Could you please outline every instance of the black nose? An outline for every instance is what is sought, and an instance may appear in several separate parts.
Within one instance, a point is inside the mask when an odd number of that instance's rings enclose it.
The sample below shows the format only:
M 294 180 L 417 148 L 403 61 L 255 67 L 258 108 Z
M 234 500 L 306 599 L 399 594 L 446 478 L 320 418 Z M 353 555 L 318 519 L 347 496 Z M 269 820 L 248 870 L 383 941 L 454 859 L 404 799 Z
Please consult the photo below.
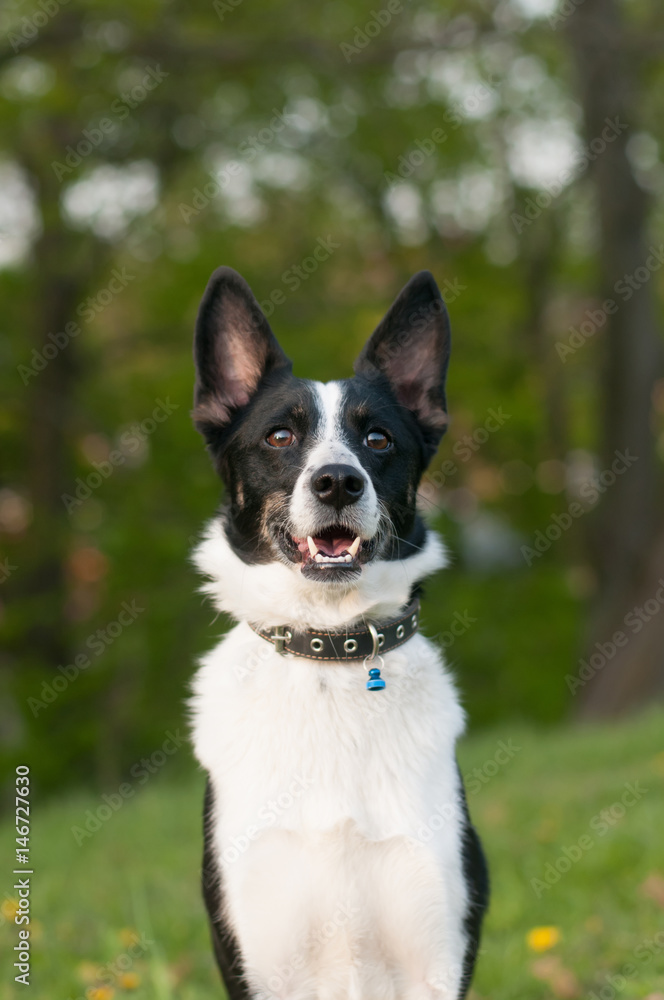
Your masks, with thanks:
M 311 482 L 312 489 L 321 502 L 332 505 L 338 510 L 359 500 L 364 491 L 364 479 L 352 466 L 339 464 L 331 464 L 322 467 L 313 474 Z

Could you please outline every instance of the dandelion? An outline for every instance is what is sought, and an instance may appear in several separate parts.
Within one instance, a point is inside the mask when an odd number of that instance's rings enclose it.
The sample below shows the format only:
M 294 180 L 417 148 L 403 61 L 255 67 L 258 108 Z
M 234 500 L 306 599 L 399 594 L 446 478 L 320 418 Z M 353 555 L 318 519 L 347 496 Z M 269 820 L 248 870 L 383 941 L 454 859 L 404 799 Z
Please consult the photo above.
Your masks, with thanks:
M 112 1000 L 115 991 L 110 986 L 99 986 L 87 990 L 86 993 L 87 1000 Z
M 5 919 L 9 921 L 13 921 L 18 911 L 18 900 L 11 898 L 6 898 L 0 905 L 0 911 Z
M 84 983 L 93 984 L 98 980 L 101 970 L 101 968 L 99 964 L 88 961 L 84 961 L 79 964 L 76 970 L 79 977 Z
M 127 972 L 125 973 L 121 973 L 118 978 L 118 985 L 125 990 L 133 990 L 138 988 L 141 982 L 140 977 L 136 972 Z
M 547 951 L 553 947 L 559 942 L 561 937 L 560 930 L 554 926 L 539 926 L 531 929 L 526 936 L 527 945 L 532 951 L 539 952 Z

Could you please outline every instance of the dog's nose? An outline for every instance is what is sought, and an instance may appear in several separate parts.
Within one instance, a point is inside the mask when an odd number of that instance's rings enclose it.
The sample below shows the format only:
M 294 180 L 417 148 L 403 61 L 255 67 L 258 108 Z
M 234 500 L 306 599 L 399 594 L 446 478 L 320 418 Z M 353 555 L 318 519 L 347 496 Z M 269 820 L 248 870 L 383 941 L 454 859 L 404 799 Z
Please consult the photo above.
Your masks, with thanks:
M 311 484 L 313 491 L 320 501 L 333 506 L 338 510 L 345 506 L 358 502 L 364 491 L 364 479 L 358 471 L 349 465 L 337 464 L 329 464 L 318 469 L 312 477 Z

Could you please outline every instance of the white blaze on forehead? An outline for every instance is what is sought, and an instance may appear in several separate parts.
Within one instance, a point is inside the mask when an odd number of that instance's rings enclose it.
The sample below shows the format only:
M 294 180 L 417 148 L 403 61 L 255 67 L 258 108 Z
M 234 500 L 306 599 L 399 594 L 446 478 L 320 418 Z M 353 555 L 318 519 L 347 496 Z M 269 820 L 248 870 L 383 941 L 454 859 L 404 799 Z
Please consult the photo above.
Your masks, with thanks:
M 318 425 L 314 434 L 314 442 L 307 456 L 306 467 L 310 472 L 324 465 L 337 463 L 350 465 L 361 471 L 360 462 L 346 441 L 342 419 L 344 398 L 342 385 L 338 382 L 321 383 L 313 382 L 319 419 Z
M 378 502 L 370 476 L 363 467 L 361 462 L 346 440 L 343 423 L 344 392 L 341 382 L 313 382 L 313 386 L 319 418 L 304 465 L 293 492 L 291 503 L 291 515 L 293 523 L 300 533 L 311 533 L 320 522 L 322 503 L 315 497 L 311 487 L 311 477 L 316 470 L 328 464 L 342 464 L 350 466 L 362 473 L 365 480 L 365 491 L 360 501 L 353 505 L 353 513 L 362 521 L 362 532 L 365 537 L 371 537 L 377 530 L 379 517 Z
M 341 427 L 341 414 L 343 399 L 342 388 L 339 382 L 332 382 L 326 383 L 314 382 L 314 387 L 317 397 L 317 401 L 321 419 L 316 435 L 321 442 L 340 440 L 342 432 Z

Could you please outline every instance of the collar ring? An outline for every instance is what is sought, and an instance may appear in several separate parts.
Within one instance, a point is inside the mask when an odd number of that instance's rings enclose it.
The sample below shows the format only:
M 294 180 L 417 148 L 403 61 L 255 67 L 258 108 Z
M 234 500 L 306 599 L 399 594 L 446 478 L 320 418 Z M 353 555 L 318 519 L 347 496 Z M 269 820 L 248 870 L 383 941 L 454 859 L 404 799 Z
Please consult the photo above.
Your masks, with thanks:
M 384 643 L 384 635 L 378 632 L 375 626 L 371 623 L 367 623 L 367 627 L 371 635 L 373 643 L 372 653 L 365 659 L 368 661 L 372 661 L 377 656 L 380 649 Z

